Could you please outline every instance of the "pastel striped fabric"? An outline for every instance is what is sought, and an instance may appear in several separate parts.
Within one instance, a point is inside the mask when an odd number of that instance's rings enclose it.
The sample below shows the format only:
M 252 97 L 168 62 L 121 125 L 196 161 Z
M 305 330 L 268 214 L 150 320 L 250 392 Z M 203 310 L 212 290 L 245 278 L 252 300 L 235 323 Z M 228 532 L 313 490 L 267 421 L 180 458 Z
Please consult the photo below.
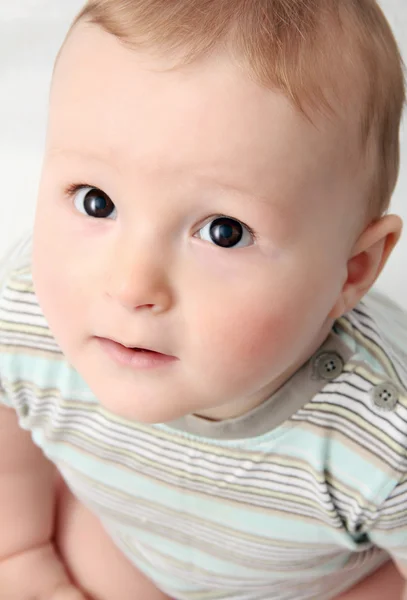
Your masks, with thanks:
M 16 247 L 0 267 L 0 401 L 16 410 L 21 427 L 30 431 L 34 441 L 57 466 L 73 492 L 98 516 L 118 547 L 166 593 L 177 600 L 324 600 L 333 598 L 382 564 L 390 555 L 401 561 L 407 561 L 407 497 L 406 458 L 407 436 L 407 316 L 383 296 L 370 293 L 358 307 L 337 322 L 325 347 L 343 357 L 343 371 L 333 380 L 317 380 L 312 358 L 275 396 L 243 418 L 213 424 L 190 416 L 172 423 L 145 425 L 125 420 L 104 409 L 76 371 L 68 364 L 49 329 L 35 296 L 30 267 L 30 237 Z M 393 410 L 385 410 L 375 402 L 374 391 L 383 383 L 391 383 L 397 391 L 398 401 Z

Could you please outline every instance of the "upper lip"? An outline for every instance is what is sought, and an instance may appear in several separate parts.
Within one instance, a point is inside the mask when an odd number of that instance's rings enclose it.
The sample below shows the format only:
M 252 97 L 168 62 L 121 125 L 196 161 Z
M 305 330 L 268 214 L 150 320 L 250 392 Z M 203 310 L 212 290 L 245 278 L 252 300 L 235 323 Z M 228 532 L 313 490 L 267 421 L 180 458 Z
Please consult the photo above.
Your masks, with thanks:
M 112 341 L 125 347 L 130 349 L 135 348 L 146 350 L 154 352 L 165 355 L 170 356 L 172 356 L 164 352 L 162 352 L 154 347 L 149 345 L 140 344 L 136 344 L 123 342 L 113 337 L 106 337 L 103 339 L 106 339 Z

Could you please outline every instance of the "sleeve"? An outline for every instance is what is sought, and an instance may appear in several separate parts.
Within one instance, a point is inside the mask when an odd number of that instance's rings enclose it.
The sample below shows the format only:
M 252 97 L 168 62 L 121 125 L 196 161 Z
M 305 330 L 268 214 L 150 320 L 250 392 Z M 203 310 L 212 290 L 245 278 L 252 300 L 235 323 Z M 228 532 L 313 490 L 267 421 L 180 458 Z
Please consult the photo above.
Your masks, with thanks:
M 5 253 L 0 258 L 0 295 L 7 276 L 15 265 L 23 258 L 25 258 L 31 254 L 32 235 L 31 231 L 23 233 L 25 234 L 7 248 Z
M 379 516 L 369 533 L 370 540 L 377 546 L 385 550 L 399 566 L 403 572 L 404 575 L 407 579 L 407 473 L 404 473 L 393 489 L 391 493 L 380 507 Z
M 1 305 L 8 276 L 14 268 L 25 262 L 31 255 L 32 234 L 30 230 L 12 244 L 7 250 L 4 255 L 0 257 L 0 405 L 11 406 L 11 402 L 8 398 L 4 383 L 2 379 L 2 371 L 4 367 L 3 362 L 1 359 L 6 345 L 6 340 L 2 339 L 2 332 L 6 332 L 7 316 L 6 312 Z
M 0 405 L 7 406 L 11 406 L 10 402 L 8 401 L 6 392 L 2 385 L 1 378 L 1 372 L 0 374 Z

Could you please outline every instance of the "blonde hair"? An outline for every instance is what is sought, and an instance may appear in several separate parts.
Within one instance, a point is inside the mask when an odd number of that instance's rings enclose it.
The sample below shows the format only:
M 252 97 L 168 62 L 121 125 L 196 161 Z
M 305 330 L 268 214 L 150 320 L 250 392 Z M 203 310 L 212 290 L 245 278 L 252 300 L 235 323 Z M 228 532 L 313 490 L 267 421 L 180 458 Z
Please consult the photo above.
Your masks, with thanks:
M 132 49 L 153 48 L 176 57 L 176 67 L 189 64 L 223 45 L 228 46 L 241 61 L 253 78 L 262 85 L 282 91 L 306 115 L 310 109 L 335 112 L 335 104 L 348 105 L 356 90 L 358 127 L 358 134 L 365 157 L 374 156 L 367 201 L 370 218 L 376 218 L 387 210 L 397 180 L 399 168 L 399 129 L 405 98 L 403 66 L 399 51 L 389 25 L 375 0 L 89 0 L 74 21 L 72 27 L 83 20 L 99 26 Z

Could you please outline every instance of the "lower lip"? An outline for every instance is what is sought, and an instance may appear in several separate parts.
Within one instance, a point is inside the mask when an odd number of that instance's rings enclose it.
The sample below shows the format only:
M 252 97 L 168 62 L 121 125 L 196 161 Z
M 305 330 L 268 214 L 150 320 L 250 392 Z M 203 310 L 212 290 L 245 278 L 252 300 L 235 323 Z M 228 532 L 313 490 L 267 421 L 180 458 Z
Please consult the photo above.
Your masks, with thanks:
M 176 357 L 171 356 L 149 351 L 132 350 L 111 340 L 103 338 L 97 338 L 100 345 L 107 355 L 117 363 L 136 369 L 152 369 L 168 365 L 176 361 Z

